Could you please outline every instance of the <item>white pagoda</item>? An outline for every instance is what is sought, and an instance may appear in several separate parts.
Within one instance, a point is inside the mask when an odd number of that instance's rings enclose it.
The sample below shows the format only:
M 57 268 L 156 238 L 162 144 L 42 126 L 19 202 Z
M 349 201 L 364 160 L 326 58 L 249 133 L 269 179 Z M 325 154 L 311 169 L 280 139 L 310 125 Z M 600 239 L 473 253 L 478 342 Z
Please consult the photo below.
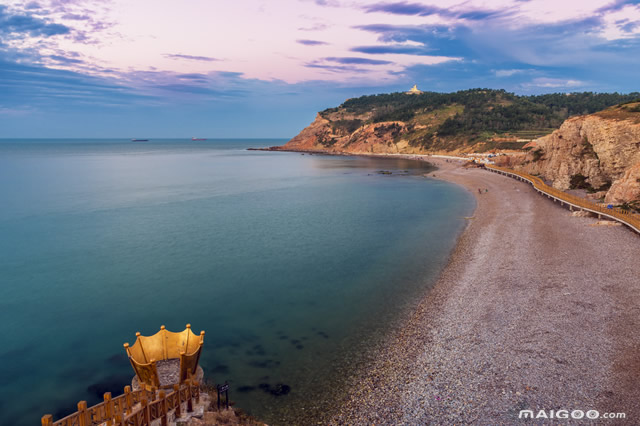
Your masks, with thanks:
M 422 94 L 423 92 L 417 88 L 417 84 L 414 84 L 414 85 L 406 94 L 412 95 L 417 94 Z

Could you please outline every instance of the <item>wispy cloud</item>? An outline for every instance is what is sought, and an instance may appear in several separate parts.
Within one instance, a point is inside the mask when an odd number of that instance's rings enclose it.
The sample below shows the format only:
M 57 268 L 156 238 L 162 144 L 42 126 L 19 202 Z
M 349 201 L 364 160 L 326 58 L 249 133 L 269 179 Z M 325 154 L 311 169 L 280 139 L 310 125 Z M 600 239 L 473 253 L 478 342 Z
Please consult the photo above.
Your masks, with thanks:
M 330 27 L 329 26 L 329 25 L 322 23 L 316 23 L 312 25 L 307 27 L 299 27 L 298 30 L 301 31 L 322 31 Z
M 14 108 L 9 108 L 0 106 L 0 115 L 17 117 L 23 116 L 27 116 L 34 113 L 35 109 L 31 107 L 27 106 L 16 107 Z
M 335 0 L 310 0 L 314 3 L 319 6 L 338 7 L 341 5 L 339 1 Z
M 386 44 L 385 45 L 357 46 L 350 49 L 350 51 L 367 54 L 394 54 L 415 55 L 424 56 L 433 54 L 433 50 L 429 49 L 424 46 L 420 47 L 416 46 L 395 44 L 392 45 Z
M 519 74 L 523 73 L 527 70 L 517 69 L 503 69 L 501 70 L 494 70 L 496 77 L 501 77 L 499 78 L 506 77 L 510 77 Z
M 180 79 L 197 80 L 204 82 L 208 80 L 206 74 L 196 73 L 191 73 L 189 74 L 177 74 L 176 77 Z
M 369 71 L 367 69 L 355 66 L 346 66 L 325 64 L 315 63 L 309 63 L 304 65 L 305 67 L 310 68 L 319 69 L 327 71 L 331 73 L 343 73 L 347 72 L 352 73 L 368 73 Z
M 615 0 L 602 7 L 597 10 L 598 13 L 603 13 L 615 11 L 619 11 L 628 5 L 637 5 L 639 1 L 635 0 Z
M 364 46 L 364 53 L 374 53 L 378 50 L 383 52 L 387 50 L 401 50 L 405 49 L 407 54 L 422 55 L 427 55 L 427 45 L 429 54 L 440 54 L 458 57 L 468 57 L 476 54 L 476 49 L 472 46 L 473 42 L 472 30 L 465 26 L 416 25 L 369 24 L 355 27 L 360 30 L 376 34 L 380 42 L 385 43 L 381 46 Z M 399 47 L 403 45 L 416 48 Z M 354 47 L 358 50 L 363 47 Z
M 34 1 L 31 1 L 25 5 L 25 9 L 30 10 L 39 9 L 41 8 L 40 4 Z
M 58 63 L 67 64 L 65 65 L 74 64 L 83 64 L 85 61 L 67 56 L 53 55 L 51 55 L 47 57 L 53 60 Z
M 41 36 L 48 37 L 58 35 L 67 34 L 71 32 L 70 28 L 64 25 L 55 23 L 51 23 L 46 20 L 24 13 L 17 13 L 9 10 L 7 6 L 0 5 L 0 34 L 13 35 L 28 34 L 32 36 Z
M 90 18 L 90 16 L 88 15 L 84 15 L 71 13 L 67 13 L 61 16 L 64 19 L 80 21 L 83 20 L 89 20 Z
M 363 8 L 367 13 L 380 12 L 403 15 L 419 15 L 423 16 L 446 12 L 446 10 L 438 7 L 416 3 L 402 2 L 396 2 L 392 3 L 381 3 L 365 6 Z
M 207 62 L 220 61 L 220 59 L 211 57 L 180 54 L 166 54 L 162 56 L 172 59 L 181 60 L 186 60 L 203 61 Z
M 113 104 L 124 105 L 143 98 L 121 84 L 103 78 L 93 77 L 70 71 L 47 68 L 42 66 L 18 64 L 0 61 L 0 92 L 4 93 L 0 101 L 0 106 L 12 109 L 28 106 L 36 108 L 70 108 L 78 102 L 96 104 L 94 105 Z
M 467 3 L 463 3 L 462 6 L 456 6 L 452 8 L 443 8 L 435 6 L 418 3 L 402 2 L 391 2 L 387 3 L 379 3 L 362 7 L 368 13 L 373 13 L 378 12 L 390 14 L 401 15 L 426 16 L 437 15 L 444 17 L 471 20 L 483 20 L 489 18 L 500 17 L 508 15 L 514 12 L 504 7 L 497 10 L 493 10 L 470 7 Z
M 303 45 L 311 46 L 328 45 L 328 43 L 321 41 L 315 40 L 301 39 L 297 39 L 296 42 Z
M 576 88 L 583 87 L 587 85 L 587 83 L 583 81 L 572 79 L 568 79 L 550 78 L 543 77 L 539 78 L 536 78 L 529 82 L 523 83 L 523 86 L 528 87 L 546 88 L 559 89 L 570 89 L 575 90 Z
M 352 64 L 359 65 L 386 65 L 394 63 L 390 61 L 371 59 L 367 58 L 355 57 L 327 57 L 323 60 L 343 64 L 354 65 Z

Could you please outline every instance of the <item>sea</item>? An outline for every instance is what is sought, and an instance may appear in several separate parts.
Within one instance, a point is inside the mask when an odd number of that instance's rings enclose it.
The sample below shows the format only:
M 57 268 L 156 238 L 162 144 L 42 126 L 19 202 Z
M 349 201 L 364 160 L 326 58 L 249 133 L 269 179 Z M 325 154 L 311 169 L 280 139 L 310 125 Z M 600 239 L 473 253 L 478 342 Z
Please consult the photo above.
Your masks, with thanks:
M 0 424 L 18 426 L 39 424 L 41 416 L 52 413 L 55 421 L 75 411 L 78 401 L 98 404 L 106 391 L 118 396 L 134 375 L 122 344 L 135 342 L 135 332 L 151 336 L 164 324 L 169 331 L 182 331 L 189 322 L 194 332 L 207 331 L 201 361 L 208 384 L 229 383 L 234 406 L 269 424 L 307 424 L 331 413 L 353 374 L 377 343 L 402 321 L 435 282 L 475 206 L 473 197 L 461 187 L 432 178 L 437 171 L 429 164 L 412 160 L 255 151 L 246 148 L 281 145 L 287 140 L 261 139 L 153 139 L 143 143 L 122 139 L 0 139 Z

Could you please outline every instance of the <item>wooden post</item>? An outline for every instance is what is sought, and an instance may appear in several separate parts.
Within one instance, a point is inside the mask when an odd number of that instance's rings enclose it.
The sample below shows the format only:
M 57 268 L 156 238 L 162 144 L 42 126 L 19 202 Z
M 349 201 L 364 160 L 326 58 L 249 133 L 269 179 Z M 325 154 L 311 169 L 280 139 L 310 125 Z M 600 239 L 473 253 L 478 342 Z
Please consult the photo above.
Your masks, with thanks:
M 141 342 L 140 343 L 141 352 L 142 352 L 145 363 L 148 363 L 149 361 L 147 359 L 142 342 L 142 339 L 140 338 L 141 334 L 140 332 L 136 332 L 137 341 Z
M 111 394 L 110 392 L 106 392 L 103 396 L 104 401 L 105 413 L 106 426 L 113 426 L 113 416 L 114 418 L 113 402 L 111 398 Z
M 41 425 L 44 426 L 52 426 L 53 424 L 53 420 L 52 415 L 48 414 L 41 418 Z
M 191 382 L 192 381 L 188 380 L 184 383 L 186 384 L 187 394 L 187 412 L 190 413 L 193 411 L 193 405 L 191 387 Z
M 125 414 L 127 415 L 131 414 L 131 410 L 133 405 L 133 396 L 131 392 L 131 387 L 129 386 L 125 386 L 124 388 L 125 400 Z
M 163 356 L 163 360 L 167 360 L 168 358 L 168 356 L 166 344 L 167 337 L 166 336 L 166 329 L 164 325 L 161 325 L 162 338 Z
M 225 392 L 225 400 L 226 408 L 228 411 L 229 407 L 229 399 L 228 392 L 229 386 L 227 381 L 225 381 L 225 386 L 224 384 Z
M 118 426 L 124 426 L 123 420 L 123 416 L 120 414 L 116 414 L 115 417 L 115 425 Z
M 156 399 L 156 393 L 157 389 L 155 386 L 151 386 L 148 391 L 149 395 L 149 401 L 152 402 Z
M 159 376 L 158 374 L 156 361 L 155 359 L 151 359 L 152 377 L 154 383 L 153 384 L 156 388 L 160 386 Z
M 182 401 L 181 396 L 180 387 L 177 383 L 173 385 L 174 392 L 176 392 L 177 401 L 177 405 L 175 411 L 175 418 L 180 418 L 181 416 L 181 405 Z
M 81 401 L 77 404 L 78 412 L 78 416 L 79 426 L 91 426 L 92 422 L 89 418 L 89 414 L 87 411 L 87 405 L 86 401 Z
M 158 394 L 158 398 L 160 401 L 160 410 L 161 426 L 167 426 L 167 406 L 166 395 L 164 391 L 160 390 Z
M 191 332 L 191 326 L 190 324 L 186 324 L 186 330 L 187 328 L 186 337 L 185 350 L 188 350 L 189 346 L 189 340 Z
M 186 362 L 186 352 L 184 351 L 180 351 L 179 354 L 180 359 L 179 370 L 179 383 L 181 383 L 187 380 L 188 378 L 188 374 Z
M 193 381 L 193 385 L 196 389 L 195 390 L 195 398 L 196 404 L 199 404 L 200 400 L 199 384 L 197 381 Z
M 205 331 L 201 331 L 200 336 L 200 340 L 199 344 L 198 351 L 195 362 L 193 365 L 193 369 L 192 374 L 196 375 L 199 362 L 199 360 L 201 355 L 204 342 Z
M 141 402 L 141 410 L 143 415 L 142 416 L 142 425 L 146 425 L 150 424 L 151 420 L 150 419 L 150 414 L 147 399 L 142 399 Z

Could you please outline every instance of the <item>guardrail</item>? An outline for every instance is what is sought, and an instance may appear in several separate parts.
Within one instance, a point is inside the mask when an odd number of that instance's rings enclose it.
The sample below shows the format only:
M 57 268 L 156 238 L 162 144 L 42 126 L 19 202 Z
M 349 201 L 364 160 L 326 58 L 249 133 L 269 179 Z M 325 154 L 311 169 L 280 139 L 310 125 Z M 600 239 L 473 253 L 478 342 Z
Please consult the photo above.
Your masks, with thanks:
M 186 402 L 186 412 L 193 412 L 193 400 L 197 404 L 200 399 L 200 390 L 199 383 L 194 381 L 186 381 L 182 384 L 173 386 L 173 391 L 167 394 L 163 389 L 156 393 L 156 388 L 144 389 L 132 392 L 130 386 L 124 387 L 124 394 L 112 399 L 110 392 L 105 393 L 103 402 L 88 408 L 86 401 L 79 401 L 78 406 L 78 411 L 60 420 L 53 422 L 52 415 L 46 415 L 42 417 L 41 422 L 42 426 L 91 426 L 104 424 L 108 426 L 146 426 L 159 419 L 162 426 L 167 426 L 169 412 L 175 410 L 175 419 L 182 416 L 182 404 Z
M 617 221 L 625 225 L 640 234 L 640 215 L 618 208 L 608 208 L 589 201 L 583 198 L 572 195 L 545 184 L 543 180 L 538 177 L 510 169 L 493 165 L 486 164 L 485 168 L 490 171 L 513 177 L 520 180 L 530 183 L 538 192 L 546 195 L 550 198 L 559 201 L 563 204 L 567 204 L 571 210 L 575 208 L 588 211 L 598 215 L 598 217 L 604 216 Z

